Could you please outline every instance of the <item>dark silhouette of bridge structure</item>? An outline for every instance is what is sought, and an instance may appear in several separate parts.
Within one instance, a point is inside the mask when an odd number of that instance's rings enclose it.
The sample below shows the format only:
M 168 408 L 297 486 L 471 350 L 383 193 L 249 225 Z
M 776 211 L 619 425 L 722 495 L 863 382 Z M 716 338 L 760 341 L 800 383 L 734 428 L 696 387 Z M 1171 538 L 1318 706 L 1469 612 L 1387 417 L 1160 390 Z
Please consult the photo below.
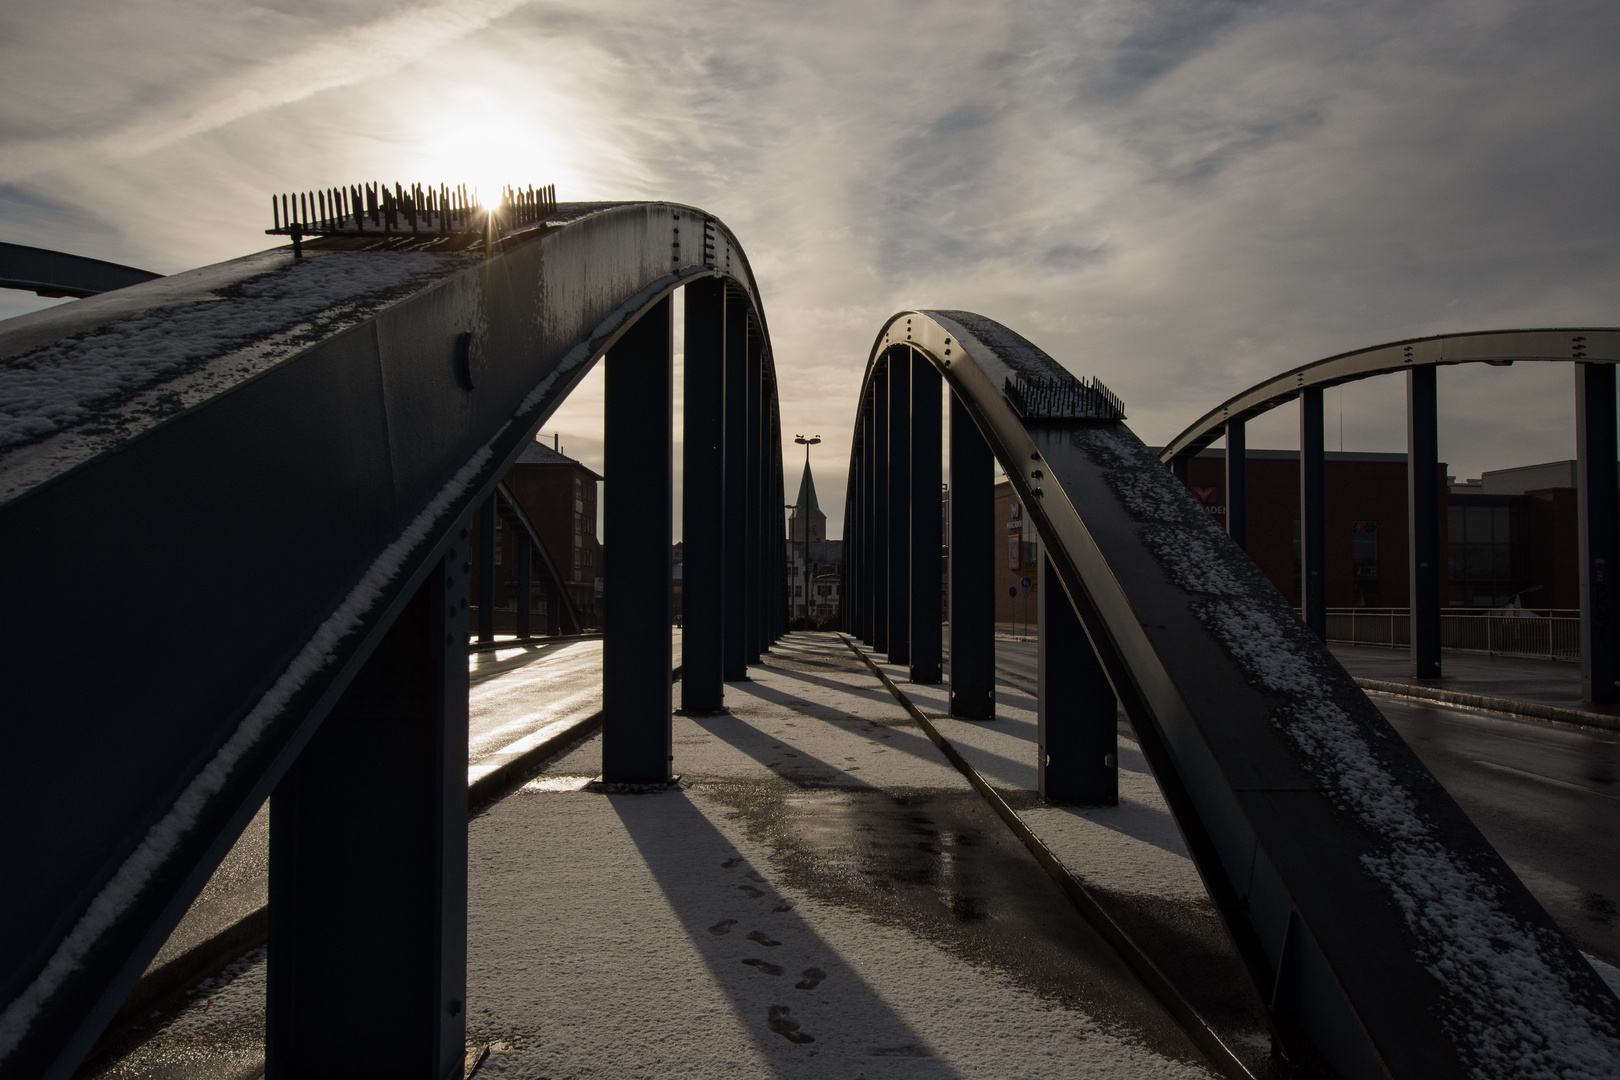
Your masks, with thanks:
M 603 788 L 656 791 L 673 781 L 670 603 L 673 295 L 685 303 L 683 711 L 708 714 L 786 630 L 779 378 L 757 285 L 737 239 L 712 214 L 671 203 L 555 203 L 548 191 L 517 193 L 481 219 L 448 190 L 334 191 L 277 206 L 276 228 L 296 245 L 116 289 L 0 327 L 6 409 L 0 444 L 0 549 L 11 568 L 4 633 L 9 714 L 0 779 L 11 887 L 0 898 L 0 1077 L 69 1077 L 263 801 L 271 806 L 267 1071 L 274 1078 L 326 1074 L 359 1023 L 388 1075 L 459 1076 L 465 1040 L 469 546 L 473 516 L 513 513 L 499 486 L 508 466 L 596 362 L 605 364 L 606 530 L 613 559 L 604 595 Z M 1346 1077 L 1599 1074 L 1620 1056 L 1620 1003 L 1307 626 L 1245 557 L 1126 426 L 1123 404 L 1009 329 L 968 311 L 902 311 L 879 329 L 862 384 L 846 498 L 843 625 L 923 685 L 948 680 L 954 716 L 994 717 L 990 502 L 994 463 L 1006 470 L 1042 541 L 1039 787 L 1050 802 L 1101 805 L 1117 799 L 1117 709 L 1130 719 L 1286 1061 Z M 1584 439 L 1587 470 L 1613 469 L 1615 332 L 1537 331 L 1536 342 L 1583 338 Z M 1296 373 L 1191 428 L 1165 451 L 1172 464 L 1269 404 L 1303 393 L 1320 439 L 1320 380 Z M 60 646 L 89 609 L 135 629 L 87 675 Z M 1242 1066 L 1123 936 L 1110 937 L 1223 1070 Z M 1433 364 L 1460 360 L 1463 337 L 1385 347 L 1413 359 L 1415 431 L 1432 412 Z M 940 610 L 939 492 L 947 406 L 953 496 L 947 610 Z M 245 566 L 253 568 L 256 618 L 239 620 Z M 342 976 L 363 966 L 368 992 L 357 1001 Z

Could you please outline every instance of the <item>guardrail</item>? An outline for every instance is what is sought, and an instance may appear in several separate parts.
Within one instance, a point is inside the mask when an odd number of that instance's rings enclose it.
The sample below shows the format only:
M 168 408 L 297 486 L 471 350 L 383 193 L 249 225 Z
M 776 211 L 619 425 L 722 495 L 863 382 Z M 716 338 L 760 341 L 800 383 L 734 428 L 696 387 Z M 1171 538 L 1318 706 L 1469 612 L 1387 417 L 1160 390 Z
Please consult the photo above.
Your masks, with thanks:
M 1574 609 L 1530 609 L 1508 612 L 1497 609 L 1444 610 L 1441 615 L 1441 647 L 1449 650 L 1520 657 L 1573 661 L 1581 660 L 1579 611 Z M 1332 608 L 1327 611 L 1327 641 L 1334 643 L 1410 648 L 1410 614 L 1407 608 Z

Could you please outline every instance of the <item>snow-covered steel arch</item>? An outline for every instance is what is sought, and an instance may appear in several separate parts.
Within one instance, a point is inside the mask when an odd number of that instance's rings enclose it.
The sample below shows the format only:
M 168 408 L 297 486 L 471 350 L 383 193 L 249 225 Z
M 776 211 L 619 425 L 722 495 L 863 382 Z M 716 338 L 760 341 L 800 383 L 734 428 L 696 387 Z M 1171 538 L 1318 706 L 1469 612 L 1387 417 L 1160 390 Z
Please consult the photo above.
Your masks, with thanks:
M 1620 1071 L 1620 1003 L 1420 761 L 1288 604 L 1123 422 L 1119 404 L 1004 326 L 966 311 L 905 311 L 887 321 L 872 347 L 857 415 L 845 529 L 850 542 L 844 623 L 880 651 L 906 656 L 916 681 L 926 681 L 940 648 L 906 612 L 937 603 L 936 575 L 910 573 L 920 555 L 910 538 L 939 520 L 912 510 L 938 490 L 909 478 L 938 474 L 939 383 L 952 397 L 951 689 L 979 692 L 990 614 L 957 587 L 988 592 L 988 551 L 956 532 L 958 505 L 983 502 L 994 455 L 1032 519 L 1056 582 L 1043 580 L 1043 602 L 1073 611 L 1084 630 L 1063 653 L 1043 625 L 1043 678 L 1098 664 L 1128 715 L 1201 875 L 1283 1048 L 1349 1078 L 1600 1076 Z M 1081 773 L 1094 801 L 1109 801 L 1111 760 L 1060 762 L 1053 747 L 1106 746 L 1115 722 L 1113 696 L 1104 693 L 1093 710 L 1042 715 L 1042 790 L 1054 772 Z M 969 693 L 965 717 L 985 718 L 980 702 Z M 958 454 L 975 464 L 959 473 Z
M 767 582 L 775 580 L 781 482 L 775 375 L 758 289 L 736 237 L 703 210 L 666 203 L 561 204 L 547 217 L 462 251 L 431 237 L 311 241 L 152 281 L 8 321 L 0 329 L 0 556 L 7 564 L 2 642 L 6 723 L 0 742 L 0 866 L 0 1077 L 68 1076 L 258 807 L 277 790 L 276 830 L 311 847 L 342 812 L 377 825 L 309 762 L 341 759 L 333 732 L 424 716 L 426 736 L 378 738 L 379 769 L 414 770 L 416 831 L 400 840 L 427 892 L 374 909 L 422 908 L 400 951 L 414 954 L 420 1014 L 391 1019 L 418 1065 L 460 1076 L 465 877 L 455 882 L 458 843 L 464 870 L 467 524 L 538 428 L 598 359 L 608 354 L 609 438 L 648 449 L 648 472 L 629 460 L 609 483 L 668 493 L 670 294 L 686 285 L 689 330 L 703 328 L 709 352 L 732 345 L 734 377 L 751 388 L 746 438 L 736 437 L 757 517 L 729 507 L 723 527 Z M 276 909 L 276 865 L 329 865 L 272 837 L 272 934 L 342 924 L 340 896 L 309 886 Z M 315 1046 L 287 978 L 272 988 L 270 1067 L 286 1076 Z M 668 539 L 644 510 L 652 652 L 662 623 L 662 693 L 668 715 L 668 609 L 656 610 L 658 557 L 668 598 Z M 728 624 L 746 621 L 754 653 L 782 629 L 774 593 L 760 589 L 726 597 Z M 635 583 L 634 529 L 619 537 L 622 582 Z M 718 593 L 711 620 L 712 687 L 720 681 Z M 657 680 L 620 679 L 615 694 L 647 682 L 656 741 Z M 663 399 L 663 479 L 657 477 L 659 392 Z M 688 571 L 686 604 L 705 594 Z M 615 414 L 616 393 L 635 406 Z

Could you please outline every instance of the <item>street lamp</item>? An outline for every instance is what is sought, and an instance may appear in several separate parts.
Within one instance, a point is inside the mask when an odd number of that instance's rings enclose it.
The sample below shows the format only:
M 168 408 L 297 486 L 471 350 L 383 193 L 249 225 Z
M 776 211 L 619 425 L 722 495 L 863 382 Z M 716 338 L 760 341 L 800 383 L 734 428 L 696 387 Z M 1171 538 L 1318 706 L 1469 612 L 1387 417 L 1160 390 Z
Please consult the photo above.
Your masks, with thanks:
M 805 445 L 806 459 L 806 480 L 801 486 L 801 500 L 804 504 L 805 513 L 802 523 L 804 535 L 804 574 L 805 584 L 804 597 L 806 629 L 810 628 L 811 579 L 808 552 L 809 537 L 808 496 L 809 460 L 810 446 L 818 444 L 822 441 L 819 436 L 806 437 L 796 434 L 795 443 Z

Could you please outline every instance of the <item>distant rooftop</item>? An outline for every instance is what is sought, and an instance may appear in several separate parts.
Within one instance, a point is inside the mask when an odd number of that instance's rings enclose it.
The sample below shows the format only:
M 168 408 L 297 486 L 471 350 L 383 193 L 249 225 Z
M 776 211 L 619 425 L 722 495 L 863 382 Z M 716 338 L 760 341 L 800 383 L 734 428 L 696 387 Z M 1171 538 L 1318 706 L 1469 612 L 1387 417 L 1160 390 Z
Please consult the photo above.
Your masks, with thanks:
M 588 473 L 596 479 L 601 480 L 601 476 L 580 462 L 565 455 L 541 442 L 536 441 L 532 443 L 521 452 L 514 464 L 535 465 L 570 465 Z

